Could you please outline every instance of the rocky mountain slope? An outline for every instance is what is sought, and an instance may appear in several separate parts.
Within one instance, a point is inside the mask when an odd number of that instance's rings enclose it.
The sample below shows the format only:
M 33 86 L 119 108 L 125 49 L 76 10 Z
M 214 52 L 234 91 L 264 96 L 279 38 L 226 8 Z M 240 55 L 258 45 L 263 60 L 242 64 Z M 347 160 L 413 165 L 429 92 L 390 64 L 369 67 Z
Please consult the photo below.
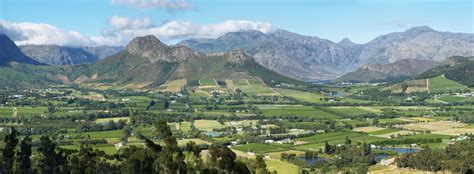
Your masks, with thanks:
M 432 61 L 442 61 L 451 56 L 470 56 L 474 55 L 474 34 L 470 33 L 460 33 L 440 32 L 427 27 L 415 27 L 402 32 L 397 32 L 380 36 L 365 44 L 355 44 L 348 39 L 344 39 L 338 43 L 315 37 L 304 36 L 282 30 L 278 30 L 267 34 L 256 31 L 236 32 L 227 34 L 216 39 L 196 39 L 186 40 L 179 43 L 204 52 L 225 51 L 236 48 L 242 48 L 259 63 L 266 67 L 281 73 L 284 73 L 292 77 L 305 80 L 315 80 L 334 79 L 368 64 L 372 64 L 383 65 L 388 64 L 386 72 L 390 71 L 391 65 L 397 66 L 397 64 L 390 64 L 401 60 L 408 59 Z M 429 69 L 433 64 L 418 64 L 421 69 Z M 378 79 L 390 78 L 382 74 L 372 75 Z M 413 72 L 409 68 L 405 69 L 400 66 L 400 71 Z M 415 74 L 403 73 L 410 76 Z M 358 80 L 356 79 L 346 79 L 349 80 Z
M 437 31 L 425 26 L 426 27 L 415 27 L 403 32 L 398 32 L 380 36 L 366 44 L 364 46 L 359 56 L 360 64 L 382 64 L 393 63 L 400 60 L 407 59 L 427 60 L 436 61 L 442 61 L 449 57 L 456 56 L 474 56 L 474 34 L 442 32 Z
M 51 84 L 72 84 L 95 83 L 105 83 L 109 85 L 126 86 L 134 88 L 145 88 L 157 86 L 162 84 L 169 80 L 180 79 L 191 80 L 208 79 L 210 78 L 219 80 L 232 79 L 260 79 L 268 83 L 278 83 L 307 84 L 279 74 L 262 66 L 257 63 L 242 50 L 232 50 L 228 52 L 205 54 L 183 46 L 169 46 L 162 43 L 153 36 L 145 36 L 133 39 L 123 50 L 116 54 L 94 63 L 77 65 L 53 66 L 38 66 L 20 63 L 10 63 L 9 66 L 0 67 L 0 72 L 2 75 L 0 78 L 4 82 L 1 86 L 16 86 L 18 87 L 39 86 Z
M 186 40 L 178 44 L 194 48 L 204 52 L 230 51 L 231 49 L 240 48 L 244 50 L 260 64 L 268 68 L 283 74 L 296 78 L 305 80 L 314 79 L 331 79 L 339 76 L 351 69 L 357 62 L 350 47 L 343 45 L 339 45 L 328 40 L 322 39 L 315 37 L 304 36 L 282 30 L 278 30 L 267 34 L 257 31 L 250 31 L 229 33 L 216 39 L 208 39 Z
M 0 33 L 0 64 L 5 64 L 9 62 L 14 62 L 32 64 L 38 65 L 40 63 L 34 60 L 29 57 L 24 55 L 21 51 L 9 37 L 4 34 Z
M 176 79 L 196 80 L 206 78 L 222 79 L 256 78 L 260 78 L 266 82 L 275 81 L 290 83 L 300 83 L 297 81 L 276 73 L 259 65 L 242 50 L 233 50 L 226 52 L 211 54 L 207 54 L 199 52 L 184 46 L 168 46 L 162 43 L 156 38 L 150 35 L 133 39 L 121 52 L 91 65 L 86 68 L 88 73 L 83 74 L 85 81 L 110 81 L 121 84 L 138 84 L 141 86 L 154 86 L 162 84 L 166 81 Z
M 441 64 L 441 62 L 434 61 L 428 60 L 406 59 L 402 59 L 393 63 L 385 64 L 367 64 L 363 65 L 355 71 L 345 74 L 334 81 L 339 82 L 349 81 L 354 82 L 387 82 L 401 80 L 405 79 L 410 76 L 417 75 L 423 72 L 436 66 Z
M 53 45 L 25 45 L 20 47 L 21 51 L 25 54 L 39 62 L 50 65 L 73 65 L 94 62 L 101 59 L 114 54 L 120 51 L 122 47 L 111 47 L 107 46 L 95 47 L 69 47 Z

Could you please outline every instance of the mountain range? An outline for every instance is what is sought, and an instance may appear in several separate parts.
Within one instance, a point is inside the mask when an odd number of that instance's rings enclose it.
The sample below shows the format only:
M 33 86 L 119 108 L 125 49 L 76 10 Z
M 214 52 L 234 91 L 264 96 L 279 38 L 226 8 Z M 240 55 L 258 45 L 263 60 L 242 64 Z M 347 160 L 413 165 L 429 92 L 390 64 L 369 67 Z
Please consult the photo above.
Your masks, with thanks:
M 4 66 L 0 66 L 0 72 L 5 75 L 0 76 L 4 86 L 33 86 L 53 84 L 80 84 L 92 82 L 95 83 L 106 83 L 111 86 L 116 85 L 140 88 L 152 87 L 160 85 L 168 81 L 180 79 L 190 80 L 209 79 L 223 80 L 228 79 L 257 79 L 265 81 L 267 84 L 274 83 L 306 84 L 304 82 L 298 81 L 279 74 L 262 66 L 257 63 L 242 50 L 237 49 L 226 52 L 222 52 L 210 54 L 206 54 L 184 46 L 169 46 L 159 41 L 156 37 L 150 35 L 135 38 L 121 51 L 111 56 L 93 63 L 77 65 L 51 66 L 37 66 L 36 63 L 19 62 L 15 60 L 2 59 Z M 13 43 L 12 47 L 18 48 Z M 3 46 L 0 50 L 4 50 Z
M 258 77 L 268 81 L 270 76 L 283 81 L 294 81 L 289 78 L 303 80 L 322 80 L 333 79 L 337 82 L 342 81 L 365 82 L 400 80 L 419 74 L 438 65 L 448 57 L 457 56 L 474 56 L 474 34 L 460 33 L 439 32 L 427 27 L 416 27 L 402 32 L 398 32 L 380 36 L 365 44 L 354 43 L 346 38 L 337 43 L 321 38 L 301 35 L 283 30 L 278 30 L 268 33 L 263 33 L 255 30 L 228 33 L 216 39 L 190 39 L 171 46 L 162 43 L 154 36 L 139 37 L 133 40 L 125 47 L 70 47 L 50 45 L 26 45 L 19 48 L 5 35 L 0 35 L 0 62 L 14 62 L 38 65 L 65 65 L 33 69 L 51 81 L 65 83 L 99 82 L 124 83 L 137 83 L 141 86 L 159 85 L 169 80 L 183 78 L 188 79 L 211 78 L 222 79 L 229 78 Z M 239 63 L 233 61 L 236 56 L 247 58 Z M 32 69 L 10 63 L 9 68 L 22 67 L 26 69 Z M 19 77 L 23 70 L 13 72 Z M 256 68 L 255 72 L 250 67 Z M 254 74 L 259 72 L 266 74 Z
M 278 30 L 266 34 L 258 31 L 250 31 L 229 33 L 216 39 L 191 39 L 178 43 L 205 52 L 225 51 L 236 48 L 242 48 L 259 63 L 266 67 L 294 78 L 305 80 L 315 80 L 334 79 L 352 71 L 362 71 L 366 74 L 373 73 L 379 80 L 393 77 L 389 69 L 391 64 L 398 65 L 397 61 L 409 59 L 432 62 L 438 62 L 452 56 L 474 56 L 474 34 L 442 32 L 424 26 L 409 29 L 403 32 L 397 32 L 380 36 L 365 44 L 356 44 L 346 38 L 337 43 L 321 38 L 300 35 L 282 30 Z M 419 63 L 417 67 L 406 67 L 400 66 L 400 71 L 411 72 L 414 73 L 403 73 L 403 75 L 415 75 L 418 71 L 410 68 L 420 68 L 425 70 L 432 67 L 433 63 Z M 387 69 L 380 65 L 377 71 L 367 71 L 367 64 L 386 65 Z M 357 81 L 366 81 L 375 79 L 366 79 L 350 78 L 346 77 L 342 80 Z M 380 75 L 380 71 L 385 72 Z
M 52 45 L 24 45 L 20 47 L 21 51 L 28 56 L 39 62 L 50 65 L 72 65 L 88 63 L 94 62 L 100 60 L 104 58 L 112 55 L 120 51 L 124 47 L 99 46 L 101 47 L 71 47 Z

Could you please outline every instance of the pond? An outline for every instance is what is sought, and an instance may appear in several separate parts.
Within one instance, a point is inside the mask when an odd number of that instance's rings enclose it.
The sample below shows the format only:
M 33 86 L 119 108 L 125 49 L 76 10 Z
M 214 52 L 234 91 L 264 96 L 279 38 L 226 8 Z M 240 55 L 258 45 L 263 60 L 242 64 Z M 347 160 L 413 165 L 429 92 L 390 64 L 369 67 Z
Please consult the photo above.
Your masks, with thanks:
M 409 148 L 388 148 L 384 147 L 380 149 L 383 150 L 388 150 L 395 151 L 399 154 L 411 153 L 415 153 L 419 151 L 419 149 Z M 376 161 L 380 161 L 378 160 L 383 159 L 391 157 L 390 155 L 384 154 L 378 154 L 374 155 L 375 162 Z
M 411 148 L 391 148 L 383 147 L 382 150 L 388 150 L 395 151 L 399 154 L 410 153 L 415 153 L 419 151 L 419 149 Z
M 204 134 L 213 138 L 217 138 L 223 136 L 223 133 L 222 132 L 218 132 L 210 131 L 208 132 L 204 132 Z
M 310 166 L 314 165 L 317 162 L 322 162 L 326 161 L 326 159 L 321 157 L 314 157 L 310 158 L 302 157 L 297 157 L 297 159 L 301 160 L 306 161 L 306 163 Z

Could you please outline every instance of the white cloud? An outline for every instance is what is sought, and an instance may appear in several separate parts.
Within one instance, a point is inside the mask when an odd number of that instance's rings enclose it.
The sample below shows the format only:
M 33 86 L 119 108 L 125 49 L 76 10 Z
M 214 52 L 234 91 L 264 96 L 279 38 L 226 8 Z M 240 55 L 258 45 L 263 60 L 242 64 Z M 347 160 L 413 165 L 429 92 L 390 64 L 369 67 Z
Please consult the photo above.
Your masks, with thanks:
M 138 8 L 143 9 L 159 8 L 164 9 L 168 11 L 191 9 L 193 8 L 192 4 L 189 3 L 185 0 L 112 0 L 110 1 L 114 4 L 122 4 L 127 5 Z
M 257 22 L 241 20 L 228 20 L 221 23 L 220 23 L 205 25 L 200 28 L 198 34 L 200 35 L 197 37 L 208 38 L 215 38 L 223 35 L 229 32 L 245 31 L 252 30 L 256 30 L 260 31 L 264 33 L 267 33 L 273 30 L 271 24 L 262 22 Z
M 63 30 L 51 25 L 40 23 L 27 23 L 29 22 L 16 23 L 8 22 L 0 19 L 0 32 L 4 33 L 12 39 L 16 44 L 20 45 L 37 44 L 35 45 L 44 44 L 69 45 L 73 46 L 84 45 L 94 45 L 93 41 L 88 37 L 83 35 L 79 32 Z
M 154 35 L 161 40 L 165 42 L 173 40 L 177 40 L 193 38 L 216 38 L 230 32 L 253 30 L 257 30 L 262 32 L 267 33 L 273 30 L 271 24 L 262 22 L 239 20 L 228 20 L 223 22 L 203 25 L 195 24 L 189 21 L 169 21 L 164 23 L 159 26 L 155 26 L 149 18 L 138 19 L 133 17 L 132 19 L 125 17 L 115 16 L 109 19 L 111 29 L 105 31 L 102 35 L 89 37 L 76 32 L 63 30 L 47 24 L 27 23 L 12 23 L 0 20 L 0 32 L 4 32 L 15 41 L 18 45 L 33 44 L 50 44 L 76 46 L 87 45 L 91 46 L 96 45 L 125 45 L 135 37 L 147 35 Z
M 142 19 L 136 18 L 131 19 L 127 17 L 119 16 L 112 16 L 110 19 L 110 23 L 114 29 L 115 30 L 134 29 L 140 29 L 153 27 L 154 25 L 151 19 L 147 17 L 146 17 Z

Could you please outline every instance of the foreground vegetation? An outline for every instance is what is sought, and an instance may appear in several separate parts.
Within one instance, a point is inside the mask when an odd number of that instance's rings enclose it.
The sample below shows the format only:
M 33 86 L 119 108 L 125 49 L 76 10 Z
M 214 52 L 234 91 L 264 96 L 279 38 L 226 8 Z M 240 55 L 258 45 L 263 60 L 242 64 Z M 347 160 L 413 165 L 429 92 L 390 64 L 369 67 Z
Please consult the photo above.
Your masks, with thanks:
M 69 86 L 53 86 L 43 89 L 0 89 L 0 147 L 2 151 L 2 173 L 179 173 L 220 173 L 321 173 L 336 172 L 363 173 L 381 164 L 381 160 L 395 160 L 389 166 L 429 171 L 469 172 L 473 170 L 472 137 L 474 130 L 474 99 L 469 88 L 453 83 L 443 87 L 442 76 L 432 78 L 430 92 L 394 93 L 389 85 L 295 85 L 280 83 L 274 84 L 255 79 L 203 79 L 194 81 L 176 80 L 152 90 L 134 90 L 101 84 L 89 84 Z

